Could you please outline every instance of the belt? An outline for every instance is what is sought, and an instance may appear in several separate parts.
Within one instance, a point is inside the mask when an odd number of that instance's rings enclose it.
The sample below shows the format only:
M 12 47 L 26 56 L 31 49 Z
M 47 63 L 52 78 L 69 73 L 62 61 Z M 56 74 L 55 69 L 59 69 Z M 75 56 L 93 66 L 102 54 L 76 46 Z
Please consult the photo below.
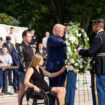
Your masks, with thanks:
M 105 56 L 105 53 L 97 53 L 96 57 L 97 56 Z

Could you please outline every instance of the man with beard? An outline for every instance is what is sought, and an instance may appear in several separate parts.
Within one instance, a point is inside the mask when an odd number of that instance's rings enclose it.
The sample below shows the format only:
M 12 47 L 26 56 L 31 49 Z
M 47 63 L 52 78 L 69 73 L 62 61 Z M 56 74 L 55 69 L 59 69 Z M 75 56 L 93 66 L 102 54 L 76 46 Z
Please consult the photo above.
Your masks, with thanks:
M 20 71 L 19 75 L 20 73 L 20 89 L 18 95 L 18 102 L 20 102 L 20 99 L 23 94 L 25 90 L 24 81 L 26 71 L 29 66 L 32 59 L 34 52 L 33 54 L 33 50 L 30 44 L 32 39 L 32 35 L 30 30 L 25 30 L 22 35 L 23 40 L 21 44 L 18 49 L 19 57 L 20 55 L 20 60 L 23 60 L 21 61 L 23 62 L 20 61 L 21 64 L 22 62 L 21 66 L 19 70 Z

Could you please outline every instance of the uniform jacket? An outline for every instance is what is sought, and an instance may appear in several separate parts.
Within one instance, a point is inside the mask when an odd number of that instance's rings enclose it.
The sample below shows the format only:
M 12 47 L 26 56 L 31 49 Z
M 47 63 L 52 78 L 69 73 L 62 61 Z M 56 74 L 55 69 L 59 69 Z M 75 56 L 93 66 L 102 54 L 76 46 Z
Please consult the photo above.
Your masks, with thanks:
M 98 74 L 105 74 L 105 56 L 96 56 L 101 53 L 105 53 L 105 31 L 102 31 L 98 33 L 97 34 L 92 41 L 90 45 L 90 48 L 88 49 L 84 49 L 80 50 L 80 53 L 79 54 L 84 57 L 93 57 L 92 64 L 92 72 L 96 72 Z

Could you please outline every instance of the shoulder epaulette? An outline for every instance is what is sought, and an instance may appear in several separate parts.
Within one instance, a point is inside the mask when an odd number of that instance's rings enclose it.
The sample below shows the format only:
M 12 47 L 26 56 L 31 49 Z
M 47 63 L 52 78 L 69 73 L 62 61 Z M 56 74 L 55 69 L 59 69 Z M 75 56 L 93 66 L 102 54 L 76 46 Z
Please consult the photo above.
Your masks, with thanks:
M 101 43 L 102 45 L 102 32 L 100 32 L 95 36 L 99 38 L 100 38 Z

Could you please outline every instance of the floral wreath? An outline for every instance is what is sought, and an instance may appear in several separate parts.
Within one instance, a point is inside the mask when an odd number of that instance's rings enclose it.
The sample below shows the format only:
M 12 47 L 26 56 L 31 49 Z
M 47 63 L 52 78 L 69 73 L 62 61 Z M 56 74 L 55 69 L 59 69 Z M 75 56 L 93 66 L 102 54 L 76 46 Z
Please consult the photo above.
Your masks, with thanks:
M 89 38 L 88 38 L 86 33 L 85 30 L 80 27 L 80 24 L 76 23 L 72 23 L 72 21 L 67 28 L 66 31 L 65 40 L 66 38 L 67 50 L 67 56 L 66 65 L 68 70 L 73 70 L 75 72 L 83 72 L 87 70 L 89 65 L 89 59 L 84 57 L 84 58 L 78 55 L 77 48 L 81 46 L 83 48 L 89 48 Z

